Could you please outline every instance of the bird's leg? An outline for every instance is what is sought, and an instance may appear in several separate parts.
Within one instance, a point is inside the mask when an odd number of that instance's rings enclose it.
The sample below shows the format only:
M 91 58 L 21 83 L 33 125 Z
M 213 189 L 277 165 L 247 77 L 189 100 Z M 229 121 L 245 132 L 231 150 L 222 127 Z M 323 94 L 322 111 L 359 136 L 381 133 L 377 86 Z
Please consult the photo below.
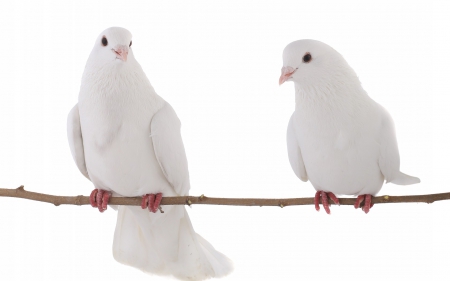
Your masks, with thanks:
M 154 213 L 156 213 L 160 205 L 160 203 L 162 199 L 162 193 L 157 193 L 155 196 L 155 198 L 152 205 L 152 203 L 149 204 L 149 209 Z
M 95 189 L 91 192 L 90 197 L 90 203 L 92 207 L 98 208 L 100 212 L 104 212 L 107 208 L 107 207 L 111 193 L 108 191 L 100 189 Z
M 319 203 L 319 199 L 321 196 L 322 204 L 327 214 L 330 214 L 330 210 L 328 200 L 328 196 L 335 204 L 340 205 L 338 198 L 331 192 L 317 191 L 315 195 L 314 202 L 315 204 L 315 208 L 318 212 L 320 209 Z
M 329 192 L 327 193 L 326 193 L 329 197 L 336 205 L 340 205 L 339 199 L 333 194 L 335 193 Z
M 156 213 L 160 205 L 160 203 L 162 199 L 162 193 L 158 193 L 156 194 L 148 194 L 144 195 L 141 204 L 141 208 L 144 209 L 148 207 L 149 211 Z
M 357 208 L 359 208 L 362 202 L 364 201 L 364 205 L 362 208 L 363 211 L 367 214 L 373 206 L 374 205 L 371 201 L 372 199 L 372 195 L 368 194 L 363 194 L 365 195 L 359 195 L 356 200 L 354 207 Z
M 326 193 L 323 191 L 321 191 L 321 198 L 322 204 L 327 214 L 330 214 L 330 210 L 328 201 L 328 197 Z
M 148 206 L 149 198 L 149 194 L 144 194 L 146 195 L 143 195 L 141 203 L 141 207 L 142 209 L 146 209 Z
M 315 208 L 318 212 L 320 210 L 319 201 L 321 193 L 321 191 L 317 191 L 315 195 L 314 201 L 315 207 Z
M 365 213 L 367 214 L 370 210 L 373 205 L 372 203 L 371 205 L 372 196 L 370 194 L 366 194 L 365 197 L 365 202 L 363 208 L 362 208 Z
M 359 208 L 361 204 L 364 199 L 365 195 L 359 195 L 356 199 L 356 200 L 354 205 L 355 209 Z

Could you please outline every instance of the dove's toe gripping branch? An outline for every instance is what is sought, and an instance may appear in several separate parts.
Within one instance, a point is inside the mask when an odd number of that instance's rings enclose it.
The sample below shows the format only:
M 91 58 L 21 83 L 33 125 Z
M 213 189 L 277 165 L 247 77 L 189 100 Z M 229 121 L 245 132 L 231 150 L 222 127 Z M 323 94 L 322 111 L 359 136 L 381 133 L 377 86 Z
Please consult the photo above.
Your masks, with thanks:
M 150 212 L 156 213 L 159 208 L 161 200 L 162 200 L 162 193 L 158 193 L 156 194 L 148 194 L 144 195 L 142 199 L 141 208 L 144 209 L 148 208 Z
M 317 191 L 314 199 L 315 208 L 318 212 L 320 209 L 319 202 L 320 196 L 321 198 L 322 204 L 327 214 L 330 214 L 330 210 L 328 200 L 328 196 L 335 204 L 340 205 L 339 200 L 332 192 Z
M 90 203 L 92 207 L 98 208 L 100 212 L 104 212 L 107 208 L 108 203 L 111 195 L 111 192 L 100 189 L 95 189 L 91 192 L 90 197 Z
M 354 206 L 356 209 L 360 207 L 360 206 L 364 199 L 364 205 L 362 208 L 363 211 L 367 214 L 373 206 L 374 205 L 372 202 L 372 195 L 368 194 L 364 194 L 366 195 L 359 195 L 357 198 Z

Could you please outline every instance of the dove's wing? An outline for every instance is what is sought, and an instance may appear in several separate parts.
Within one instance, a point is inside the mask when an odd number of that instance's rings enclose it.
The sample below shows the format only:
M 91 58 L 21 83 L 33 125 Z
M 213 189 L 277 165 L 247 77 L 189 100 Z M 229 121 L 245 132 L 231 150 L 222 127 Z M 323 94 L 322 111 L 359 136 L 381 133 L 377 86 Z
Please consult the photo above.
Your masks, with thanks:
M 176 193 L 182 196 L 188 194 L 190 187 L 188 167 L 185 151 L 180 132 L 181 123 L 172 107 L 166 102 L 164 106 L 153 116 L 151 123 L 151 137 L 152 139 L 156 157 L 165 176 L 174 189 Z
M 400 163 L 400 158 L 397 143 L 394 124 L 392 119 L 390 115 L 387 111 L 382 108 L 382 118 L 380 132 L 380 150 L 379 165 L 380 169 L 386 180 L 386 182 L 390 182 L 393 178 L 396 172 L 399 171 Z
M 393 120 L 389 113 L 382 107 L 382 119 L 380 131 L 380 149 L 379 166 L 381 171 L 385 178 L 387 183 L 390 182 L 400 185 L 406 185 L 410 184 L 419 183 L 421 179 L 414 177 L 410 176 L 400 172 L 400 159 L 396 137 L 395 128 Z
M 89 179 L 89 177 L 86 166 L 85 161 L 83 142 L 81 131 L 80 119 L 78 107 L 78 104 L 76 104 L 69 113 L 67 123 L 67 131 L 69 144 L 72 155 L 75 162 L 80 171 L 85 177 Z
M 294 172 L 298 178 L 305 182 L 309 180 L 308 179 L 303 160 L 301 152 L 296 136 L 294 129 L 294 122 L 293 124 L 294 113 L 290 119 L 288 126 L 287 135 L 287 145 L 289 160 L 292 168 Z

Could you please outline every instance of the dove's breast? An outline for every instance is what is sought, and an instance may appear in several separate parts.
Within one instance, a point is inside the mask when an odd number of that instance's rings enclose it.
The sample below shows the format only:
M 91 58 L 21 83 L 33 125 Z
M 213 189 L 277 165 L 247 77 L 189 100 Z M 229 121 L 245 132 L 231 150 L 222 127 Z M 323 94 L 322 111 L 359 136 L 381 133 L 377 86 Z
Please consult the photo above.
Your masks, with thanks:
M 376 104 L 368 103 L 356 108 L 324 108 L 298 107 L 294 114 L 294 124 L 296 136 L 302 155 L 308 177 L 316 190 L 322 190 L 339 194 L 376 194 L 381 188 L 384 178 L 378 165 L 378 160 L 380 152 L 379 131 L 381 120 Z
M 117 96 L 112 95 L 106 96 L 92 94 L 85 95 L 79 101 L 80 118 L 87 170 L 90 178 L 96 188 L 110 190 L 122 196 L 136 196 L 144 194 L 162 192 L 169 197 L 174 191 L 166 179 L 156 158 L 150 132 L 150 124 L 153 116 L 166 102 L 156 94 L 152 95 L 145 94 L 139 97 L 129 97 L 124 99 L 122 94 Z

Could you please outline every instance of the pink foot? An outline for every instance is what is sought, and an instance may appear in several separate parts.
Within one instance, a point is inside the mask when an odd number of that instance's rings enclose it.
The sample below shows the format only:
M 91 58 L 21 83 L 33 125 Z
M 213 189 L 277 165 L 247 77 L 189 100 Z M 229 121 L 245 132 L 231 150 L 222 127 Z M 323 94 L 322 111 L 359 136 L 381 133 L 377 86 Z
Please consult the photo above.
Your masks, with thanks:
M 330 210 L 328 200 L 328 196 L 335 204 L 340 205 L 338 198 L 331 192 L 317 191 L 315 195 L 314 202 L 315 204 L 315 208 L 318 212 L 320 210 L 319 201 L 320 196 L 321 198 L 322 204 L 327 214 L 330 214 Z
M 374 204 L 370 201 L 372 200 L 372 196 L 370 194 L 367 194 L 363 195 L 359 195 L 357 198 L 354 206 L 355 208 L 359 208 L 362 202 L 364 201 L 364 205 L 362 208 L 363 211 L 367 214 L 373 206 Z
M 90 197 L 90 203 L 92 207 L 94 207 L 98 208 L 100 212 L 104 212 L 107 208 L 107 207 L 111 193 L 108 191 L 100 189 L 95 189 L 91 192 Z
M 160 203 L 162 199 L 162 193 L 158 193 L 156 194 L 147 194 L 143 196 L 141 206 L 142 209 L 146 209 L 148 206 L 149 211 L 156 213 L 160 205 Z

